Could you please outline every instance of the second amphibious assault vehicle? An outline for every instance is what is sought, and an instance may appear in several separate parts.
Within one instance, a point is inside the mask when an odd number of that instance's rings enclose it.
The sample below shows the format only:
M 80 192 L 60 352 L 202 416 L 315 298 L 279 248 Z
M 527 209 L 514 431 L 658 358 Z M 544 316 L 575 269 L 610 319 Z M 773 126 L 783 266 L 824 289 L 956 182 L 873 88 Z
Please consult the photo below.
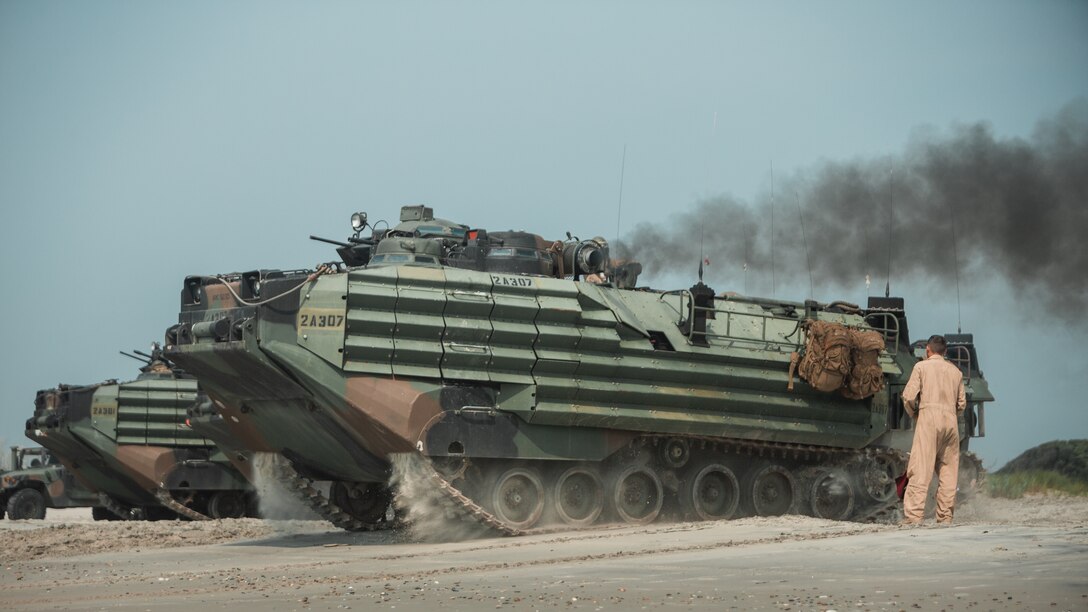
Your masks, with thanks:
M 26 435 L 51 451 L 64 465 L 65 469 L 97 496 L 93 514 L 96 519 L 172 519 L 180 517 L 196 520 L 212 518 L 236 518 L 254 514 L 256 504 L 253 489 L 213 443 L 192 430 L 186 422 L 186 411 L 198 396 L 197 380 L 172 367 L 157 348 L 150 354 L 140 353 L 148 361 L 135 380 L 120 382 L 111 379 L 95 385 L 62 385 L 36 393 L 34 415 L 26 422 Z
M 185 278 L 179 322 L 167 331 L 166 355 L 196 377 L 212 400 L 193 419 L 214 419 L 231 431 L 236 447 L 282 454 L 281 477 L 327 519 L 347 529 L 379 529 L 391 524 L 391 462 L 399 456 L 407 471 L 430 481 L 424 490 L 448 514 L 514 535 L 550 520 L 581 527 L 603 519 L 648 524 L 665 511 L 696 519 L 802 512 L 833 519 L 871 520 L 890 513 L 896 503 L 894 478 L 903 471 L 910 432 L 898 398 L 913 364 L 902 298 L 873 298 L 866 309 L 844 303 L 789 302 L 718 294 L 701 282 L 686 291 L 659 291 L 635 287 L 639 265 L 611 263 L 604 239 L 552 241 L 524 232 L 489 232 L 435 218 L 429 207 L 403 207 L 398 225 L 378 231 L 361 212 L 351 218 L 355 234 L 337 248 L 342 261 L 309 270 L 270 270 Z M 884 388 L 863 400 L 817 390 L 802 381 L 789 386 L 791 356 L 804 350 L 808 320 L 879 332 L 885 344 L 876 360 Z M 332 482 L 329 500 L 313 485 L 315 480 Z

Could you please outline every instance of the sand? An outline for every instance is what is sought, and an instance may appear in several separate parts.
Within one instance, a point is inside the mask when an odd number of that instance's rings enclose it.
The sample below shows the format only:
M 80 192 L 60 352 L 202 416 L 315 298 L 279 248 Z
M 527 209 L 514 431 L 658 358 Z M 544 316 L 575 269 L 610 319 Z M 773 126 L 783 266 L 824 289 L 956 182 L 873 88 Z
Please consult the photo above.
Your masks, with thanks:
M 956 527 L 901 528 L 893 525 L 860 525 L 793 516 L 699 523 L 658 524 L 640 528 L 608 526 L 582 531 L 515 538 L 486 538 L 434 544 L 403 533 L 345 533 L 318 521 L 96 522 L 84 511 L 51 511 L 45 521 L 0 521 L 0 609 L 89 609 L 190 610 L 197 608 L 312 610 L 336 609 L 457 610 L 461 609 L 580 610 L 671 608 L 793 610 L 1088 610 L 1088 498 L 1035 496 L 1013 501 L 980 497 L 958 510 Z

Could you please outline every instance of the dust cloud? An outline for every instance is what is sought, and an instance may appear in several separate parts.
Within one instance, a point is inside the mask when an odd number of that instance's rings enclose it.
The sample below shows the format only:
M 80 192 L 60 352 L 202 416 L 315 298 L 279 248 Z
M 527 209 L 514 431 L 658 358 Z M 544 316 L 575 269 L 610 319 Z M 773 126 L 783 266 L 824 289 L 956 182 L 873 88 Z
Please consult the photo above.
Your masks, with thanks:
M 275 467 L 278 461 L 285 461 L 280 456 L 274 453 L 254 453 L 251 461 L 253 469 L 254 483 L 258 496 L 259 512 L 261 518 L 279 520 L 322 520 L 317 514 L 300 500 L 284 488 L 275 475 Z
M 439 496 L 434 495 L 434 484 L 418 461 L 411 454 L 393 454 L 391 458 L 393 472 L 391 484 L 395 492 L 394 505 L 398 514 L 406 522 L 410 538 L 417 541 L 444 542 L 460 541 L 482 537 L 488 534 L 487 530 L 481 526 L 461 520 L 447 512 L 446 508 L 438 501 Z
M 963 503 L 958 503 L 955 509 L 954 524 L 980 524 L 1082 528 L 1088 524 L 1088 497 L 1070 495 L 1059 493 L 1045 493 L 1043 494 L 1030 494 L 1018 499 L 1009 499 L 980 494 L 973 496 Z

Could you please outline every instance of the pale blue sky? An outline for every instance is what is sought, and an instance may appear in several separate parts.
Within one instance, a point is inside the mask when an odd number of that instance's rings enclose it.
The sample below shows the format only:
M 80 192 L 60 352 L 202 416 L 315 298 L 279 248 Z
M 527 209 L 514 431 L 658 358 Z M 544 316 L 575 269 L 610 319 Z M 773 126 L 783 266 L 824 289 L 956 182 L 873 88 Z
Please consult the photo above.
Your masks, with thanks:
M 426 203 L 444 217 L 494 229 L 525 228 L 556 238 L 566 232 L 614 237 L 620 154 L 628 146 L 622 226 L 667 218 L 703 196 L 725 193 L 754 201 L 770 188 L 770 163 L 785 176 L 821 162 L 897 154 L 918 129 L 945 130 L 958 123 L 988 121 L 998 137 L 1028 137 L 1036 121 L 1088 92 L 1088 4 L 1081 2 L 562 3 L 328 2 L 3 2 L 0 10 L 0 252 L 10 274 L 2 290 L 3 365 L 0 369 L 0 438 L 18 444 L 37 388 L 134 376 L 136 364 L 115 351 L 145 347 L 175 320 L 183 275 L 274 267 L 308 267 L 335 256 L 307 234 L 346 237 L 350 212 L 367 209 L 373 219 L 395 217 L 401 204 Z M 1087 328 L 1059 329 L 1042 311 L 1027 317 L 982 273 L 964 279 L 963 325 L 976 333 L 984 369 L 999 400 L 987 415 L 990 437 L 976 446 L 988 464 L 1000 464 L 1029 446 L 1054 438 L 1088 437 L 1082 382 L 1088 374 Z M 915 281 L 895 285 L 909 299 L 912 331 L 917 335 L 955 330 L 956 305 L 946 288 Z M 690 283 L 680 273 L 661 282 Z M 863 288 L 842 297 L 863 300 Z M 720 276 L 715 289 L 734 289 Z

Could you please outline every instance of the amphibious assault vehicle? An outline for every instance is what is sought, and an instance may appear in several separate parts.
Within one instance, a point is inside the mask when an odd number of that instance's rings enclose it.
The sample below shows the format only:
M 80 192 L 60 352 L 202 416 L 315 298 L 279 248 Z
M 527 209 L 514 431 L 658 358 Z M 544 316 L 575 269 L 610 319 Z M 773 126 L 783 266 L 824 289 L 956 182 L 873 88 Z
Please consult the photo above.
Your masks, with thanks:
M 614 263 L 602 238 L 550 241 L 526 232 L 491 232 L 435 218 L 427 206 L 403 207 L 398 226 L 377 230 L 361 212 L 352 217 L 354 236 L 337 244 L 341 261 L 306 270 L 268 270 L 184 279 L 179 323 L 167 330 L 166 355 L 199 378 L 211 401 L 197 418 L 217 420 L 231 430 L 239 448 L 276 452 L 286 459 L 280 475 L 326 518 L 347 529 L 377 529 L 390 525 L 391 466 L 428 484 L 415 488 L 450 515 L 513 535 L 551 520 L 577 527 L 608 519 L 643 525 L 666 511 L 696 519 L 803 512 L 834 519 L 870 520 L 889 515 L 896 503 L 894 478 L 902 472 L 911 439 L 898 399 L 913 362 L 902 298 L 875 298 L 864 308 L 845 303 L 792 302 L 718 293 L 701 282 L 686 290 L 660 291 L 637 287 L 638 263 Z M 794 364 L 815 381 L 809 357 L 835 353 L 865 364 L 867 390 L 848 389 L 849 365 L 829 392 L 793 378 Z M 870 342 L 868 351 L 813 344 L 816 328 L 841 336 L 859 334 Z M 332 481 L 331 499 L 324 499 L 312 485 L 314 480 Z
M 121 382 L 110 380 L 94 385 L 63 385 L 36 393 L 34 416 L 26 422 L 26 435 L 51 451 L 80 481 L 95 492 L 99 506 L 94 509 L 95 518 L 168 519 L 182 517 L 195 520 L 242 517 L 252 513 L 256 506 L 250 486 L 212 442 L 194 433 L 186 422 L 186 411 L 197 398 L 197 380 L 172 367 L 157 346 L 150 354 L 140 353 L 148 361 L 135 381 Z
M 0 472 L 0 518 L 5 514 L 12 520 L 45 519 L 47 508 L 91 507 L 98 505 L 98 496 L 78 482 L 71 473 L 44 448 L 11 447 L 10 471 Z

